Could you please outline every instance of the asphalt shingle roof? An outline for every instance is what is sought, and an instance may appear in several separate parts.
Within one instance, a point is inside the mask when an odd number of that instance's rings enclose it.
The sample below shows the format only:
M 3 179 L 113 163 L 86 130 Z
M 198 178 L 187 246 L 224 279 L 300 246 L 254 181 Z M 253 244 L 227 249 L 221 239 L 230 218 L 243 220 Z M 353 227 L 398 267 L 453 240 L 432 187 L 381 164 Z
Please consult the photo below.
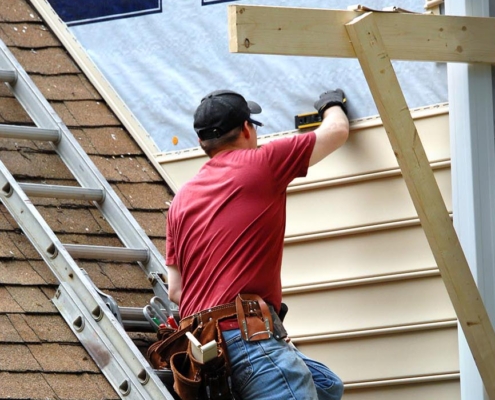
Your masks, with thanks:
M 0 39 L 4 41 L 84 149 L 161 252 L 165 250 L 165 220 L 171 193 L 166 184 L 133 139 L 50 30 L 26 0 L 1 0 L 0 5 Z M 86 351 L 81 345 L 51 301 L 59 283 L 5 207 L 0 203 L 0 398 L 33 399 L 115 399 L 119 398 Z M 88 202 L 80 201 L 33 198 L 33 202 L 63 243 L 107 245 L 119 245 L 118 238 L 96 208 Z M 30 182 L 69 185 L 77 185 L 76 181 L 60 160 L 49 144 L 15 139 L 0 139 L 0 159 L 20 182 Z M 143 307 L 153 295 L 145 275 L 137 264 L 90 261 L 78 262 L 99 288 L 114 297 L 120 306 Z M 0 123 L 32 125 L 32 121 L 4 85 L 0 85 Z M 135 332 L 132 337 L 141 343 L 149 343 L 151 336 Z

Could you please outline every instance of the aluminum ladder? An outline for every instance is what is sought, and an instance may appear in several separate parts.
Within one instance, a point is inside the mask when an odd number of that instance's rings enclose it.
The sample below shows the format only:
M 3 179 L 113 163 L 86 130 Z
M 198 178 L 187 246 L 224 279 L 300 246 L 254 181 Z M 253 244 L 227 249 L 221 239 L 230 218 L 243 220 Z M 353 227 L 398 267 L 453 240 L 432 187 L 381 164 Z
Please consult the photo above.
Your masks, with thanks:
M 0 81 L 5 83 L 37 127 L 19 126 L 0 124 L 0 137 L 51 142 L 54 149 L 79 183 L 78 187 L 18 183 L 0 160 L 0 200 L 8 210 L 54 274 L 60 283 L 55 295 L 53 302 L 75 334 L 120 396 L 130 399 L 174 399 L 161 380 L 132 341 L 116 317 L 109 309 L 88 277 L 77 265 L 73 258 L 109 258 L 116 261 L 138 262 L 152 284 L 155 294 L 172 309 L 175 305 L 169 301 L 166 285 L 166 273 L 164 259 L 103 176 L 87 155 L 4 43 L 0 40 Z M 84 200 L 92 201 L 112 227 L 125 247 L 104 247 L 81 245 L 66 245 L 62 244 L 27 196 L 35 196 Z

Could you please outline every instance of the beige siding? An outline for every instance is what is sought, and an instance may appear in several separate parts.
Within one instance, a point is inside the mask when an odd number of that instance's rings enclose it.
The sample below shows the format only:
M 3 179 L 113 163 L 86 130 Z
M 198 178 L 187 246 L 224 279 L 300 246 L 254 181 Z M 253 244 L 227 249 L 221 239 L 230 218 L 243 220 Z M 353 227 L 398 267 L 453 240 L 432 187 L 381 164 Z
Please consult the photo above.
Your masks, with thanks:
M 342 378 L 346 382 L 352 383 L 361 382 L 368 382 L 411 378 L 431 375 L 436 376 L 448 374 L 457 371 L 458 358 L 457 353 L 457 338 L 455 326 L 454 328 L 431 329 L 420 331 L 352 338 L 313 343 L 301 343 L 297 346 L 302 352 L 331 366 Z
M 386 134 L 377 117 L 353 122 L 351 137 L 344 147 L 311 169 L 307 177 L 294 180 L 288 191 L 288 214 L 282 276 L 284 301 L 289 305 L 286 326 L 295 344 L 308 355 L 327 364 L 344 379 L 346 387 L 345 400 L 388 399 L 460 399 L 456 317 L 397 164 Z M 448 119 L 446 104 L 413 111 L 413 116 L 448 210 L 452 211 Z M 182 154 L 161 155 L 160 161 L 179 186 L 198 170 L 206 159 L 198 149 Z M 260 143 L 297 133 L 289 132 L 262 138 Z
M 341 332 L 350 332 L 396 326 L 426 323 L 455 318 L 449 298 L 439 275 L 413 279 L 396 277 L 394 281 L 376 283 L 372 281 L 348 286 L 311 289 L 302 292 L 291 294 L 284 293 L 284 300 L 290 307 L 286 322 L 287 328 L 293 338 Z
M 289 237 L 373 225 L 388 222 L 407 220 L 418 216 L 411 200 L 405 182 L 399 174 L 390 177 L 363 181 L 336 186 L 322 187 L 310 190 L 293 192 L 289 193 L 287 200 L 287 219 L 286 236 Z M 447 207 L 451 211 L 450 197 L 450 168 L 443 168 L 435 171 L 435 176 L 446 201 Z
M 358 232 L 340 231 L 288 240 L 285 246 L 283 262 L 282 279 L 284 288 L 289 288 L 315 284 L 359 279 L 435 269 L 436 264 L 423 231 L 417 220 L 412 220 L 407 223 L 378 225 Z
M 429 400 L 461 400 L 459 379 L 455 377 L 448 380 L 440 379 L 435 382 L 400 384 L 388 386 L 382 386 L 355 390 L 351 389 L 347 389 L 344 394 L 344 400 L 399 400 L 416 400 L 420 399 Z

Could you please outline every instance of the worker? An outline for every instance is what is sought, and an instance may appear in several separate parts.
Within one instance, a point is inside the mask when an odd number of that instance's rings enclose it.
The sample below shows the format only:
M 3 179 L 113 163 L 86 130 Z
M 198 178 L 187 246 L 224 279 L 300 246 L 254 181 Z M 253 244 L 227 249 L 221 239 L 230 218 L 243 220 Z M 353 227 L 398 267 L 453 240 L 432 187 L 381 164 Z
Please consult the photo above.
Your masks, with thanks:
M 341 89 L 324 92 L 314 105 L 322 117 L 322 124 L 314 131 L 272 141 L 262 146 L 257 146 L 257 129 L 263 125 L 254 117 L 262 111 L 259 105 L 230 90 L 217 90 L 204 97 L 194 114 L 194 128 L 199 138 L 199 144 L 209 157 L 199 172 L 178 191 L 169 209 L 167 223 L 166 258 L 170 299 L 179 305 L 180 315 L 183 320 L 199 313 L 219 309 L 234 302 L 240 293 L 254 294 L 274 310 L 273 325 L 280 326 L 277 315 L 281 309 L 281 268 L 286 216 L 286 188 L 294 178 L 306 176 L 309 166 L 316 164 L 345 143 L 350 133 L 344 94 Z M 342 398 L 343 385 L 340 379 L 326 366 L 305 356 L 279 332 L 259 340 L 244 335 L 235 319 L 219 323 L 227 348 L 235 399 L 329 399 L 333 400 Z

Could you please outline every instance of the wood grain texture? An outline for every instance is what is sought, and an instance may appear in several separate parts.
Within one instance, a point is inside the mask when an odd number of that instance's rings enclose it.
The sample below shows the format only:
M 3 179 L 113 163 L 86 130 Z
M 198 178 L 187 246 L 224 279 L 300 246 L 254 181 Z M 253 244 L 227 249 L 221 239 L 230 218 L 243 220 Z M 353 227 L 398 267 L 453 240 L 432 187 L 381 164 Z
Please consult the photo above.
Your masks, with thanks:
M 356 57 L 353 47 L 348 38 L 344 25 L 364 13 L 355 11 L 259 6 L 231 5 L 228 11 L 229 35 L 229 47 L 231 52 L 260 54 L 299 55 L 344 58 L 352 58 Z M 391 13 L 376 13 L 374 17 L 380 29 L 386 51 L 391 59 L 402 60 L 448 62 L 468 62 L 495 63 L 495 18 Z

